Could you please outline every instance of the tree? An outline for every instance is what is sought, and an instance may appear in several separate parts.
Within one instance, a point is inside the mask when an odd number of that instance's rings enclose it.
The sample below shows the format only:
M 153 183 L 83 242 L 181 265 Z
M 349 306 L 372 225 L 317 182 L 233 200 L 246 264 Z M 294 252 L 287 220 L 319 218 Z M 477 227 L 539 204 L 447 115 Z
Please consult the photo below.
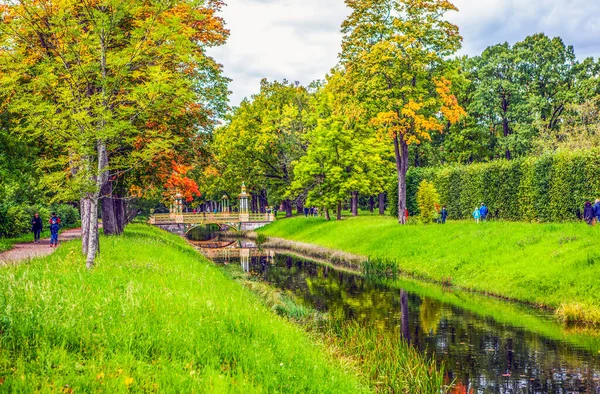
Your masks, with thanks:
M 598 73 L 597 65 L 590 58 L 581 63 L 577 62 L 573 47 L 565 45 L 561 38 L 550 38 L 543 34 L 537 34 L 526 38 L 512 47 L 507 43 L 487 48 L 482 55 L 464 61 L 466 71 L 473 84 L 467 103 L 468 112 L 474 122 L 473 127 L 489 134 L 490 160 L 501 156 L 508 159 L 529 154 L 532 148 L 531 144 L 539 132 L 555 131 L 559 128 L 568 105 L 573 104 L 580 104 L 597 93 L 598 85 L 596 77 Z
M 266 193 L 271 201 L 284 201 L 288 217 L 292 215 L 292 202 L 284 196 L 293 180 L 294 164 L 307 151 L 303 136 L 309 126 L 305 118 L 310 94 L 308 90 L 296 83 L 292 85 L 286 81 L 271 83 L 263 79 L 260 93 L 242 102 L 227 119 L 227 124 L 216 131 L 213 148 L 215 154 L 216 166 L 223 181 L 227 183 L 221 187 L 233 193 L 237 192 L 241 183 L 244 181 L 253 194 Z
M 423 180 L 420 184 L 417 193 L 417 201 L 419 208 L 419 214 L 421 221 L 425 224 L 431 224 L 437 214 L 436 210 L 439 206 L 439 195 L 433 183 L 426 180 Z
M 62 199 L 80 200 L 82 221 L 82 248 L 88 269 L 93 266 L 98 249 L 98 206 L 105 184 L 129 171 L 152 167 L 160 157 L 182 144 L 203 125 L 214 121 L 221 96 L 211 103 L 206 103 L 206 92 L 223 83 L 220 68 L 205 52 L 207 47 L 222 44 L 228 36 L 222 22 L 214 13 L 223 5 L 219 0 L 209 0 L 205 3 L 191 1 L 52 0 L 25 0 L 2 6 L 0 66 L 3 72 L 2 86 L 10 101 L 9 110 L 20 121 L 13 131 L 20 135 L 44 140 L 49 160 L 43 162 L 47 183 Z
M 543 128 L 538 136 L 533 142 L 533 153 L 540 155 L 547 153 L 553 153 L 559 150 L 569 151 L 586 150 L 600 147 L 600 95 L 581 104 L 570 104 L 566 106 L 563 121 L 558 129 Z
M 368 125 L 358 123 L 356 118 L 348 114 L 355 108 L 346 100 L 340 89 L 344 77 L 336 72 L 328 81 L 327 85 L 313 95 L 309 112 L 315 127 L 307 131 L 304 137 L 308 146 L 307 153 L 294 165 L 294 181 L 291 186 L 290 194 L 302 193 L 307 195 L 307 204 L 325 208 L 327 217 L 330 210 L 337 209 L 337 219 L 341 220 L 341 204 L 352 193 L 353 200 L 357 200 L 357 194 L 374 195 L 384 190 L 384 181 L 387 168 L 384 158 L 386 151 L 385 146 L 377 140 Z
M 406 175 L 409 165 L 409 146 L 432 140 L 431 133 L 443 131 L 447 122 L 456 123 L 465 114 L 451 91 L 451 82 L 447 77 L 448 66 L 447 59 L 461 47 L 461 39 L 457 27 L 444 19 L 446 13 L 458 9 L 447 0 L 345 0 L 352 13 L 342 25 L 343 38 L 341 63 L 354 86 L 356 96 L 363 102 L 372 124 L 392 140 L 394 147 L 398 180 L 398 217 L 400 223 L 406 224 Z

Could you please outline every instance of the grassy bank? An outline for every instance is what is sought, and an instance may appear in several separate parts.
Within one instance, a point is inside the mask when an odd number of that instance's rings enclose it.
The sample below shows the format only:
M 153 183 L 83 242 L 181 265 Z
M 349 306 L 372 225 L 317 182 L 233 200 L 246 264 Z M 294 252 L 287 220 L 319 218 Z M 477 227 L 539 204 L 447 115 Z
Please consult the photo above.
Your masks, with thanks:
M 145 226 L 130 227 L 124 236 L 117 238 L 102 238 L 102 253 L 92 273 L 85 270 L 78 243 L 65 244 L 53 255 L 29 264 L 0 270 L 0 392 L 245 392 L 362 392 L 365 388 L 324 350 L 324 346 L 314 344 L 300 328 L 269 311 L 254 294 L 228 278 L 179 238 Z
M 600 283 L 597 279 L 600 269 L 600 248 L 597 247 L 600 229 L 577 223 L 551 224 L 534 224 L 503 222 L 492 222 L 477 224 L 470 222 L 451 222 L 445 225 L 423 225 L 399 226 L 393 218 L 361 217 L 344 220 L 340 222 L 299 218 L 279 221 L 262 230 L 266 236 L 290 239 L 357 254 L 398 265 L 402 271 L 415 276 L 455 285 L 467 289 L 496 295 L 556 309 L 558 315 L 566 321 L 583 321 L 600 325 Z

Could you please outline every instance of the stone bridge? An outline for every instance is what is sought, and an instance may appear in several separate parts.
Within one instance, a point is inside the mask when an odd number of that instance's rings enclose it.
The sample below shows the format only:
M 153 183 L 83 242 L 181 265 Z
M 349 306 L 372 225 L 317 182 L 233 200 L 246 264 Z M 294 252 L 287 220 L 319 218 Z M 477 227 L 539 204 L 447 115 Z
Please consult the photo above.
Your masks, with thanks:
M 200 226 L 211 225 L 218 225 L 222 230 L 231 229 L 238 231 L 252 231 L 265 226 L 275 221 L 275 216 L 271 213 L 264 214 L 234 213 L 225 212 L 223 213 L 185 213 L 155 214 L 150 217 L 150 224 L 161 228 L 167 231 L 181 235 L 185 235 L 193 229 Z

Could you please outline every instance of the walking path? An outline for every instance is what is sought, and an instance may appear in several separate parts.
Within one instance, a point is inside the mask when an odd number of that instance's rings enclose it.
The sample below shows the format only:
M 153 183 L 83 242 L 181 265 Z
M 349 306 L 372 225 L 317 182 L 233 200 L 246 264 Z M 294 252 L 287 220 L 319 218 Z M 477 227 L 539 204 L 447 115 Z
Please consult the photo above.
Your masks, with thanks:
M 29 260 L 34 258 L 46 256 L 52 254 L 56 248 L 50 247 L 50 238 L 39 241 L 41 243 L 34 243 L 34 242 L 15 244 L 12 250 L 0 253 L 0 267 L 1 267 Z M 80 238 L 81 234 L 81 228 L 63 231 L 59 236 L 59 243 L 68 241 Z

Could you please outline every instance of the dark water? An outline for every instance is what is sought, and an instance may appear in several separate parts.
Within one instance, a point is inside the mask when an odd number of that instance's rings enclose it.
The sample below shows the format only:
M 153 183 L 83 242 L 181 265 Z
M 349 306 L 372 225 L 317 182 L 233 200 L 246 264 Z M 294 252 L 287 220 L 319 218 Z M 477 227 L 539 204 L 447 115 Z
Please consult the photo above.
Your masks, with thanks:
M 304 304 L 341 319 L 351 319 L 401 335 L 402 321 L 401 294 L 405 294 L 408 305 L 405 314 L 404 330 L 413 345 L 445 365 L 448 381 L 455 380 L 455 393 L 600 393 L 600 333 L 575 327 L 562 327 L 546 313 L 538 310 L 475 295 L 443 290 L 439 287 L 408 280 L 388 283 L 375 283 L 360 276 L 336 270 L 301 258 L 247 248 L 251 245 L 236 243 L 224 249 L 204 250 L 215 263 L 238 264 L 246 271 L 265 280 L 275 287 L 292 293 Z

